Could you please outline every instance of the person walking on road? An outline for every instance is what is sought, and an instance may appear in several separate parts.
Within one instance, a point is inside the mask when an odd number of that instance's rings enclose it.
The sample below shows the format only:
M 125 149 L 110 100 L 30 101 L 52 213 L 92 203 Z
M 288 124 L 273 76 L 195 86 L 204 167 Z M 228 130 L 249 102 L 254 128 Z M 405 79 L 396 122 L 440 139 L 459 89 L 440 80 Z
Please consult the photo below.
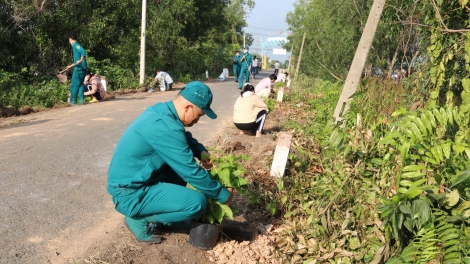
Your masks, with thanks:
M 251 70 L 253 75 L 253 79 L 255 79 L 255 78 L 258 73 L 259 61 L 257 57 L 255 55 L 252 62 L 252 65 Z
M 86 50 L 77 42 L 77 35 L 73 33 L 69 35 L 68 40 L 72 47 L 73 55 L 73 64 L 67 66 L 66 68 L 67 70 L 74 67 L 70 88 L 71 99 L 70 104 L 76 104 L 77 94 L 79 98 L 79 104 L 84 104 L 84 87 L 83 83 L 87 70 L 86 54 Z
M 125 226 L 132 232 L 137 241 L 151 244 L 161 242 L 161 235 L 157 233 L 164 227 L 189 228 L 190 224 L 186 221 L 202 216 L 207 207 L 207 196 L 221 203 L 227 204 L 233 199 L 233 193 L 211 177 L 208 171 L 212 166 L 206 148 L 191 136 L 190 132 L 185 131 L 185 127 L 190 127 L 197 123 L 204 114 L 214 120 L 217 116 L 210 107 L 213 96 L 208 86 L 198 81 L 189 82 L 180 92 L 175 99 L 148 107 L 126 130 L 117 144 L 108 172 L 108 184 L 107 189 L 112 198 L 116 210 L 125 216 L 124 221 Z M 194 157 L 198 158 L 202 162 L 203 168 L 199 166 Z M 185 187 L 187 182 L 197 190 Z
M 276 61 L 276 63 L 274 65 L 274 75 L 276 75 L 277 76 L 279 72 L 279 67 L 280 65 L 278 61 Z
M 240 63 L 240 59 L 241 59 L 240 55 L 240 51 L 237 51 L 235 55 L 232 59 L 233 65 L 234 76 L 235 82 L 238 82 L 240 71 L 241 64 Z
M 243 57 L 240 60 L 241 65 L 241 69 L 238 84 L 238 89 L 242 89 L 244 82 L 249 84 L 250 80 L 250 73 L 252 62 L 252 56 L 249 52 L 248 50 L 248 46 L 245 46 L 243 51 L 244 53 Z

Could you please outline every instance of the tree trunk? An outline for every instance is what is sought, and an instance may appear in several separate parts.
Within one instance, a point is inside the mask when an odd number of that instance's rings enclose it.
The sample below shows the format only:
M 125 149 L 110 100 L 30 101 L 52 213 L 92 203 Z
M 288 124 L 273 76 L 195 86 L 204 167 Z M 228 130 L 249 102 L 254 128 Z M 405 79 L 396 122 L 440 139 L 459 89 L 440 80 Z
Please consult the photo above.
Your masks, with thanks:
M 394 64 L 395 64 L 398 53 L 400 47 L 400 43 L 403 33 L 403 29 L 400 33 L 400 37 L 399 38 L 400 40 L 397 45 L 394 55 L 390 64 L 390 66 L 388 72 L 387 78 L 391 78 L 391 77 L 393 70 Z

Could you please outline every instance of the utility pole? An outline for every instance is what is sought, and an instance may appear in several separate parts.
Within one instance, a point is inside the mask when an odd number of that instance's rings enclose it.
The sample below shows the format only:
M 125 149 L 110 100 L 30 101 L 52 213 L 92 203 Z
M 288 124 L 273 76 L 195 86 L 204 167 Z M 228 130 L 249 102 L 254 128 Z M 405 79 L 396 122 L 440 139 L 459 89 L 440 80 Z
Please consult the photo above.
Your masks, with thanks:
M 292 47 L 292 48 L 290 52 L 289 62 L 287 70 L 289 73 L 291 66 L 292 56 L 294 48 L 293 44 Z
M 246 45 L 245 44 L 245 31 L 243 31 L 243 49 Z
M 300 65 L 303 49 L 306 36 L 306 32 L 304 32 L 303 38 L 300 51 L 298 59 L 296 71 L 295 75 L 294 80 L 295 81 L 297 77 Z
M 374 0 L 370 13 L 351 65 L 346 81 L 334 112 L 334 116 L 337 122 L 341 121 L 343 115 L 349 110 L 349 98 L 356 92 L 367 57 L 381 16 L 386 0 Z
M 139 83 L 142 85 L 144 83 L 145 73 L 145 44 L 146 38 L 145 34 L 146 30 L 146 1 L 148 0 L 142 0 L 142 18 L 141 35 L 141 39 L 140 58 L 140 76 Z

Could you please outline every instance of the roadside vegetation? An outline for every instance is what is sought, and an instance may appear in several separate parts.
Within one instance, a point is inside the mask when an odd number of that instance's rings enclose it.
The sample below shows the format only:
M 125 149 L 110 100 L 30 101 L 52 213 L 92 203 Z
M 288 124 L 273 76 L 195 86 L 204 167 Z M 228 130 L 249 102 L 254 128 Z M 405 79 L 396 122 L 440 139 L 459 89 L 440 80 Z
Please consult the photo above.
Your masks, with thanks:
M 90 69 L 107 77 L 109 91 L 128 88 L 135 89 L 139 87 L 139 59 L 141 23 L 141 1 L 86 1 L 5 1 L 0 4 L 0 47 L 3 55 L 0 64 L 0 106 L 11 106 L 18 109 L 24 106 L 49 108 L 58 103 L 66 102 L 70 81 L 64 85 L 57 81 L 56 74 L 72 63 L 72 53 L 68 38 L 68 33 L 77 33 L 80 42 L 86 49 Z M 176 1 L 149 1 L 147 5 L 146 64 L 145 85 L 151 83 L 157 69 L 168 71 L 175 81 L 187 82 L 206 78 L 206 69 L 211 77 L 217 77 L 224 67 L 232 71 L 231 57 L 243 42 L 243 27 L 246 26 L 245 17 L 255 4 L 254 0 L 204 0 L 190 1 L 178 0 Z M 251 45 L 253 37 L 247 33 L 246 38 L 247 45 Z
M 370 1 L 347 1 L 333 9 L 329 1 L 298 1 L 294 12 L 287 19 L 295 30 L 290 43 L 298 51 L 304 30 L 308 28 L 306 45 L 303 52 L 301 73 L 287 94 L 281 108 L 288 120 L 282 127 L 294 133 L 286 176 L 267 189 L 258 188 L 257 201 L 262 201 L 268 211 L 281 220 L 275 232 L 280 235 L 276 248 L 280 256 L 284 256 L 287 263 L 470 263 L 470 196 L 470 144 L 469 140 L 470 78 L 470 43 L 468 1 L 388 1 L 365 70 L 365 75 L 352 99 L 351 108 L 337 125 L 333 115 L 354 51 L 361 33 L 348 27 L 363 19 Z M 392 80 L 387 77 L 394 71 L 401 73 L 401 80 Z M 368 78 L 376 71 L 386 72 L 382 78 Z M 350 17 L 344 14 L 358 11 Z M 329 13 L 334 19 L 324 18 Z

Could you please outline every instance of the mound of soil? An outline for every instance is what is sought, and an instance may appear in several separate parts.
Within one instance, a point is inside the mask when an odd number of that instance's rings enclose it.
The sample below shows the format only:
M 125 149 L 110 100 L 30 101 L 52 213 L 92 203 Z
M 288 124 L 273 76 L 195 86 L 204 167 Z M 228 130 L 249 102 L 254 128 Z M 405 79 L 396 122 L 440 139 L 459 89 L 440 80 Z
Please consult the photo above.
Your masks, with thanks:
M 0 118 L 15 116 L 17 116 L 21 114 L 20 111 L 16 110 L 13 106 L 2 107 L 4 106 L 0 105 Z

